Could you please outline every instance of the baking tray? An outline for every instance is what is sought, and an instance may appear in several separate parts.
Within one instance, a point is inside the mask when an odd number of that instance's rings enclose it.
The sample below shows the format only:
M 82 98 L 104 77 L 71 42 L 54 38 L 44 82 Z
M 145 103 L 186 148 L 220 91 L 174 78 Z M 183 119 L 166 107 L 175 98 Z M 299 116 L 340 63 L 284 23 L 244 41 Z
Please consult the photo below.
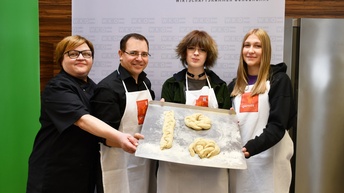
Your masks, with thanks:
M 144 134 L 144 139 L 139 140 L 139 144 L 136 151 L 135 156 L 140 157 L 171 162 L 185 164 L 220 168 L 243 169 L 247 168 L 246 162 L 242 150 L 241 137 L 237 122 L 236 116 L 234 110 L 228 110 L 194 106 L 174 103 L 156 101 L 152 101 L 149 103 L 141 134 Z M 191 143 L 198 137 L 215 140 L 221 151 L 219 154 L 211 158 L 199 158 L 197 154 L 193 157 L 190 154 L 188 148 Z M 173 146 L 169 149 L 160 150 L 160 142 L 162 135 L 162 130 L 164 119 L 163 112 L 173 110 L 176 122 L 174 133 Z M 195 113 L 201 113 L 209 117 L 212 121 L 212 127 L 208 130 L 197 131 L 189 128 L 184 124 L 184 117 Z

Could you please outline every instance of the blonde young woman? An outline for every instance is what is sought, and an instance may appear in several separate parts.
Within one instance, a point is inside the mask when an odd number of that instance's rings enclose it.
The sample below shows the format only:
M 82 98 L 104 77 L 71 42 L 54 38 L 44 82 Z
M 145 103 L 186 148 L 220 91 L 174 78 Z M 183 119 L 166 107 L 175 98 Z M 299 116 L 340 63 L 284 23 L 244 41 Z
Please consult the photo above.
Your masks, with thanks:
M 243 40 L 239 64 L 237 72 L 237 76 L 228 86 L 231 94 L 233 107 L 237 114 L 244 147 L 242 150 L 247 160 L 247 170 L 230 170 L 230 192 L 235 193 L 249 193 L 253 192 L 268 193 L 288 193 L 291 180 L 291 169 L 290 160 L 293 154 L 293 143 L 287 131 L 294 124 L 296 116 L 296 110 L 294 106 L 292 87 L 290 79 L 286 73 L 287 66 L 283 62 L 276 65 L 270 65 L 271 55 L 271 46 L 270 39 L 266 31 L 262 29 L 251 29 L 245 36 Z

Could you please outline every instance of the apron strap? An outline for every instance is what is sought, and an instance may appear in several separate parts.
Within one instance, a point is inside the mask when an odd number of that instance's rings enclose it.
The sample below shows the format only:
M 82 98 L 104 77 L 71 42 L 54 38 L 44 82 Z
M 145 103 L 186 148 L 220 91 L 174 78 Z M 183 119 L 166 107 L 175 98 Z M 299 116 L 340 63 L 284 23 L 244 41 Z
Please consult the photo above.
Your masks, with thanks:
M 128 92 L 128 91 L 126 87 L 125 83 L 122 79 L 122 83 L 126 92 L 127 94 Z M 145 82 L 143 81 L 144 86 L 145 84 L 146 90 L 149 90 Z
M 189 91 L 188 86 L 188 79 L 187 74 L 185 74 L 186 84 L 186 91 Z M 207 74 L 205 73 L 206 78 L 208 85 L 208 86 L 211 90 L 211 85 L 208 78 Z

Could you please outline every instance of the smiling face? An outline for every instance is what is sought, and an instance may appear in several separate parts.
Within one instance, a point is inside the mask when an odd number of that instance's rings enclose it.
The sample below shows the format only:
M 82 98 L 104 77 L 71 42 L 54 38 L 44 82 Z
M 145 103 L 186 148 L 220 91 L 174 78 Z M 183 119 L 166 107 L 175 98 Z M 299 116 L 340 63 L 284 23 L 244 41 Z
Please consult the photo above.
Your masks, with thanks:
M 139 75 L 147 66 L 149 59 L 149 57 L 144 54 L 144 58 L 141 54 L 144 53 L 148 53 L 148 46 L 145 40 L 139 40 L 133 37 L 130 37 L 126 43 L 126 50 L 119 50 L 118 52 L 121 63 L 122 66 L 132 75 L 135 80 L 137 80 Z M 136 53 L 140 54 L 136 56 L 132 55 L 129 53 Z
M 93 63 L 93 58 L 84 58 L 82 54 L 78 54 L 80 55 L 75 59 L 71 59 L 68 55 L 68 53 L 65 53 L 61 64 L 63 69 L 69 74 L 77 78 L 87 81 L 87 77 L 92 67 Z M 90 50 L 89 46 L 85 43 L 84 43 L 79 46 L 71 50 L 73 50 L 82 51 L 86 50 Z M 65 50 L 65 52 L 70 51 L 70 50 Z
M 258 37 L 254 34 L 253 34 L 249 36 L 248 37 L 244 43 L 242 52 L 245 63 L 247 64 L 248 72 L 251 75 L 258 75 L 260 65 L 261 61 L 262 53 L 262 44 Z

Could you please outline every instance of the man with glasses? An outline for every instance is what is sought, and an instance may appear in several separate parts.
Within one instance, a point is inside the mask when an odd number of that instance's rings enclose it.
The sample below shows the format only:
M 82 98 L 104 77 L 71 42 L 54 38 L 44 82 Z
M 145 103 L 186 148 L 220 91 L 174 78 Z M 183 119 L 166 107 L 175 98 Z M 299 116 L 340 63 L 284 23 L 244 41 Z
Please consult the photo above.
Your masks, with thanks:
M 91 101 L 92 111 L 95 116 L 122 132 L 132 134 L 140 132 L 148 106 L 148 102 L 155 99 L 155 95 L 151 88 L 151 83 L 144 71 L 148 64 L 149 58 L 149 45 L 148 41 L 142 34 L 132 33 L 124 36 L 120 42 L 120 48 L 118 52 L 120 63 L 118 69 L 113 72 L 98 83 L 95 93 Z M 101 161 L 104 193 L 148 193 L 155 192 L 156 185 L 155 180 L 155 165 L 156 161 L 136 157 L 123 151 L 121 148 L 110 148 L 112 141 L 106 141 L 106 143 L 101 145 Z

